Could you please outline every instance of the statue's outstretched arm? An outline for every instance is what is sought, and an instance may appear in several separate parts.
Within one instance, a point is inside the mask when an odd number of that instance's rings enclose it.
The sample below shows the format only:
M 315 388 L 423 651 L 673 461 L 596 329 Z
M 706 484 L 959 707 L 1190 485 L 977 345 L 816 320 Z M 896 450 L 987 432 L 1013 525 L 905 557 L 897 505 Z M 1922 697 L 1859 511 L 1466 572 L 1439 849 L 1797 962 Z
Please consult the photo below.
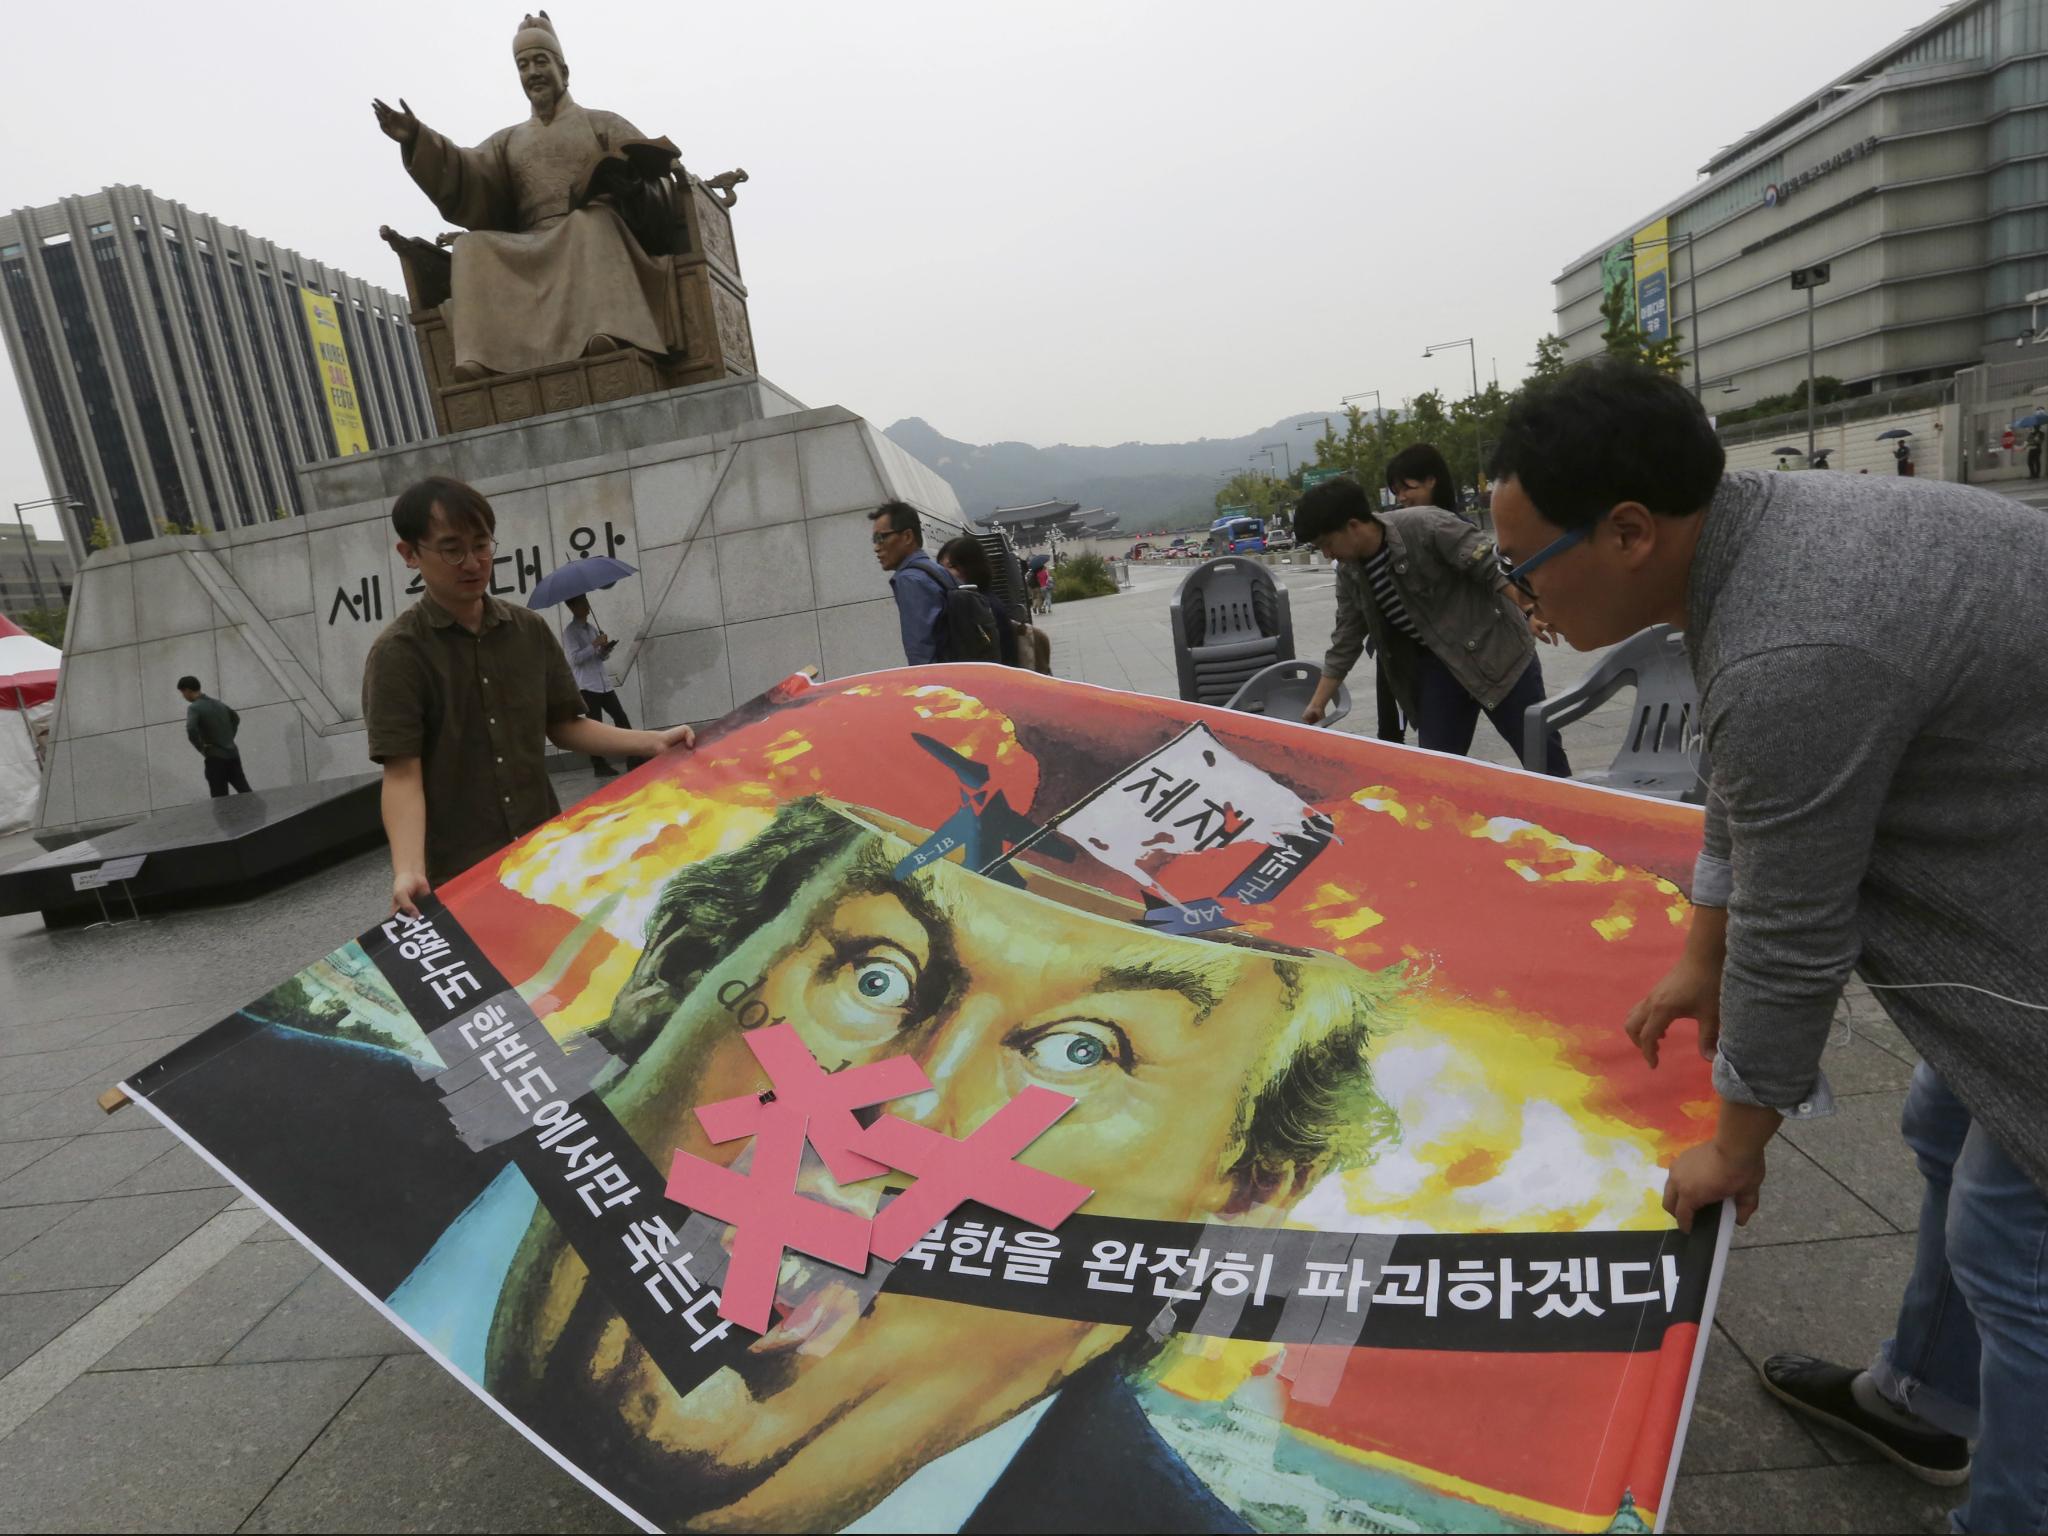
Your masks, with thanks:
M 514 230 L 518 227 L 516 203 L 505 152 L 510 130 L 502 130 L 479 146 L 464 148 L 406 114 L 413 128 L 409 139 L 400 139 L 406 171 L 431 200 L 444 219 L 466 230 Z
M 381 131 L 405 148 L 409 149 L 419 133 L 421 124 L 402 97 L 398 107 L 394 109 L 380 99 L 373 99 L 372 105 Z

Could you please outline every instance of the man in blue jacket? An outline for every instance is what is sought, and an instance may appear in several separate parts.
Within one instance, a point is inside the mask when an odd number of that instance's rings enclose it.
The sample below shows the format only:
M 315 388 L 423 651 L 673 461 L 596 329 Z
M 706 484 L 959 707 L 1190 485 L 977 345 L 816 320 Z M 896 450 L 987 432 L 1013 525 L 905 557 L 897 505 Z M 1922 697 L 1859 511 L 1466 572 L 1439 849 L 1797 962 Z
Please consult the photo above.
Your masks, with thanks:
M 889 501 L 868 516 L 873 528 L 871 539 L 878 564 L 889 574 L 897 606 L 906 663 L 912 666 L 951 660 L 946 614 L 947 596 L 957 584 L 925 550 L 918 510 L 901 501 Z

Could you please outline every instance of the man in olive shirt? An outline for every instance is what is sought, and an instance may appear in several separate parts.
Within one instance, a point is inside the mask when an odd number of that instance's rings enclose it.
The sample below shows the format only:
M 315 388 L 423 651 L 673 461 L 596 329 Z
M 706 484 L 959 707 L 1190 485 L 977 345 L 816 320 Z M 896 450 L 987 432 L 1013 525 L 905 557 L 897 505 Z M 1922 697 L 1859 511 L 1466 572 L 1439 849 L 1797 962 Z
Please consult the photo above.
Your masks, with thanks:
M 176 687 L 188 703 L 186 728 L 189 742 L 202 755 L 206 781 L 212 798 L 226 797 L 231 788 L 239 793 L 252 793 L 236 743 L 239 723 L 238 713 L 222 702 L 204 694 L 198 677 L 189 674 L 180 678 Z
M 553 630 L 538 614 L 490 596 L 496 518 L 486 498 L 462 481 L 431 476 L 398 496 L 392 515 L 399 555 L 422 576 L 423 598 L 384 629 L 364 665 L 363 703 L 370 757 L 383 766 L 382 813 L 393 862 L 392 910 L 411 913 L 431 890 L 559 813 L 544 761 L 544 740 L 575 754 L 649 757 L 670 747 L 694 745 L 688 725 L 661 731 L 625 730 L 582 717 L 584 702 Z

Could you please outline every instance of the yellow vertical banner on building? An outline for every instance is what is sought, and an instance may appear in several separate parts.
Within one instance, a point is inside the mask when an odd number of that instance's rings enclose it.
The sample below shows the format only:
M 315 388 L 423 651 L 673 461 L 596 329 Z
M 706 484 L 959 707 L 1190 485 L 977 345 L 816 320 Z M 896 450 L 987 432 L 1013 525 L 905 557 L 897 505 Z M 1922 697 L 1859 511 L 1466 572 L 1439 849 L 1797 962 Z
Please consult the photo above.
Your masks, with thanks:
M 342 456 L 368 452 L 370 447 L 352 375 L 345 339 L 336 310 L 335 299 L 301 288 L 300 295 L 338 453 Z
M 1671 339 L 1669 292 L 1669 243 L 1668 218 L 1661 218 L 1637 231 L 1632 238 L 1637 320 L 1644 341 L 1653 344 Z

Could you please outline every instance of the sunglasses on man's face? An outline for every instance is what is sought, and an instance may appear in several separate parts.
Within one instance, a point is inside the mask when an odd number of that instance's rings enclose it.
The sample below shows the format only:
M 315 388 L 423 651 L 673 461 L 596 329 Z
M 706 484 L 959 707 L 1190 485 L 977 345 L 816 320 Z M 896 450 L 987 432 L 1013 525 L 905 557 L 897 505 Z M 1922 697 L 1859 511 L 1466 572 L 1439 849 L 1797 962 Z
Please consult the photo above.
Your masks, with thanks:
M 875 531 L 871 535 L 871 544 L 878 547 L 897 535 L 909 530 L 884 529 Z

